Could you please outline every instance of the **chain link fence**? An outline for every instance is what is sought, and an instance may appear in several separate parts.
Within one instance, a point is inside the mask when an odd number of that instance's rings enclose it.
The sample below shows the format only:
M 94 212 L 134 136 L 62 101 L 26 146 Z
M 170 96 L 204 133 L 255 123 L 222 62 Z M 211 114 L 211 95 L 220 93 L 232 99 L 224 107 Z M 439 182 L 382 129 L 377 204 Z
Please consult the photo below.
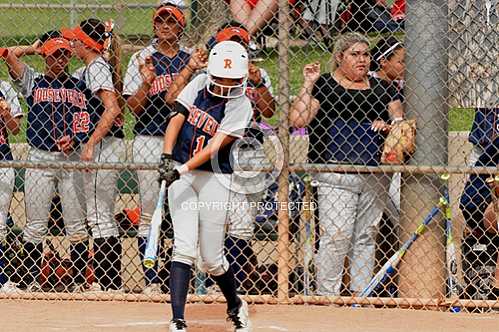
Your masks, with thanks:
M 177 8 L 154 1 L 60 1 L 41 3 L 29 1 L 2 2 L 0 45 L 5 64 L 0 67 L 2 120 L 0 214 L 0 294 L 1 298 L 155 301 L 169 300 L 169 273 L 173 251 L 173 223 L 169 212 L 181 209 L 200 210 L 199 204 L 217 200 L 216 194 L 191 206 L 164 206 L 158 258 L 153 268 L 143 267 L 144 250 L 158 196 L 157 171 L 168 117 L 182 88 L 205 71 L 207 52 L 221 38 L 234 38 L 248 49 L 250 64 L 246 94 L 252 102 L 253 115 L 244 137 L 231 149 L 234 173 L 223 214 L 227 220 L 224 253 L 237 278 L 238 292 L 253 303 L 334 304 L 479 311 L 499 308 L 498 221 L 498 66 L 499 5 L 496 1 L 294 0 L 171 1 Z M 199 258 L 193 268 L 189 300 L 205 302 L 222 301 L 223 296 Z M 121 62 L 112 66 L 116 48 L 106 41 L 120 39 Z M 66 38 L 67 46 L 50 45 L 50 41 Z M 85 147 L 103 132 L 92 152 Z M 114 30 L 101 23 L 113 18 Z M 227 24 L 227 16 L 242 24 Z M 88 48 L 104 57 L 89 55 Z M 110 121 L 104 114 L 114 114 Z

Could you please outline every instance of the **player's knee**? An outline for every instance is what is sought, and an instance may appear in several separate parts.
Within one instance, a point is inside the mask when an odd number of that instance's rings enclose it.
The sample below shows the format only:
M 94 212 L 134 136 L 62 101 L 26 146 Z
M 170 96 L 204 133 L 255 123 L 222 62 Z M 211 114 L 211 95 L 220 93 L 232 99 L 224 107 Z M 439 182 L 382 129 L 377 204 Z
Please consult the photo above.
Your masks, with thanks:
M 25 227 L 23 231 L 23 237 L 24 241 L 32 243 L 37 244 L 42 242 L 47 233 L 47 228 L 42 225 L 38 223 L 34 224 L 30 224 L 28 223 Z
M 117 226 L 115 222 L 113 221 L 114 222 L 98 223 L 90 223 L 91 227 L 91 230 L 93 238 L 101 238 L 118 237 L 119 235 L 119 231 Z
M 195 257 L 191 255 L 182 254 L 182 253 L 174 251 L 172 257 L 172 261 L 174 261 L 186 264 L 192 266 L 194 265 L 195 261 Z
M 213 276 L 218 276 L 222 275 L 227 272 L 229 268 L 229 264 L 227 260 L 226 260 L 224 256 L 222 261 L 205 261 L 203 264 L 203 271 Z
M 89 236 L 89 235 L 85 229 L 81 229 L 73 232 L 69 232 L 68 230 L 68 236 L 71 243 L 77 243 L 82 242 L 88 240 Z

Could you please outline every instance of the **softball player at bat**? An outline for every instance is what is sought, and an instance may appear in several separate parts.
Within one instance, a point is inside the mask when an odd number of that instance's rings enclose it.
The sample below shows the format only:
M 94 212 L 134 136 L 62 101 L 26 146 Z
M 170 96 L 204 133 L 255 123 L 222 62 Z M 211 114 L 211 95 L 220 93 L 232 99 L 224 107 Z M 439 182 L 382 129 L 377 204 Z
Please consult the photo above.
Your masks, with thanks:
M 201 50 L 196 51 L 191 58 L 190 52 L 180 47 L 179 39 L 186 25 L 184 14 L 175 6 L 167 3 L 156 10 L 153 17 L 153 27 L 156 38 L 153 44 L 134 54 L 131 59 L 125 76 L 123 94 L 127 100 L 128 107 L 134 114 L 137 121 L 134 128 L 133 158 L 135 162 L 148 163 L 154 163 L 159 162 L 159 156 L 163 148 L 163 138 L 173 106 L 172 105 L 180 89 L 170 90 L 171 83 L 180 76 L 181 79 L 188 80 L 192 73 L 205 66 L 207 57 Z M 157 174 L 153 171 L 137 171 L 139 186 L 141 213 L 138 235 L 138 245 L 141 262 L 142 261 L 146 245 L 146 240 L 159 191 L 157 184 Z M 161 292 L 157 271 L 157 266 L 151 269 L 144 268 L 146 286 L 143 292 L 149 294 Z
M 89 139 L 82 149 L 81 156 L 81 161 L 110 162 L 124 162 L 125 154 L 122 110 L 124 105 L 120 101 L 122 86 L 120 71 L 119 44 L 111 29 L 104 23 L 96 19 L 87 19 L 74 28 L 62 30 L 63 36 L 69 40 L 75 55 L 85 63 L 85 67 L 81 68 L 75 72 L 74 76 L 84 81 L 91 96 L 88 101 L 88 107 L 91 111 L 92 116 L 90 122 L 96 126 Z M 114 218 L 118 171 L 114 170 L 98 170 L 84 173 L 86 200 L 87 218 L 93 237 L 94 261 L 94 269 L 97 282 L 92 285 L 91 290 L 107 290 L 122 291 L 121 266 L 121 258 L 122 248 L 119 236 L 118 226 Z M 103 56 L 108 53 L 108 60 Z
M 250 331 L 247 303 L 237 296 L 235 278 L 230 266 L 224 255 L 223 248 L 227 215 L 227 204 L 230 200 L 231 175 L 232 171 L 230 162 L 231 146 L 237 138 L 241 138 L 250 122 L 252 113 L 251 104 L 245 93 L 248 71 L 248 56 L 246 51 L 239 43 L 226 41 L 218 44 L 211 50 L 206 74 L 200 74 L 186 86 L 179 95 L 175 107 L 176 114 L 171 118 L 165 136 L 163 152 L 159 169 L 161 179 L 169 186 L 168 198 L 174 231 L 174 244 L 170 278 L 170 287 L 173 316 L 170 326 L 170 331 L 187 331 L 184 316 L 185 304 L 191 276 L 191 268 L 198 255 L 198 244 L 204 270 L 210 274 L 218 285 L 227 301 L 229 319 L 234 323 L 235 331 Z
M 29 146 L 29 161 L 79 161 L 79 144 L 87 138 L 90 127 L 87 122 L 90 116 L 87 107 L 84 83 L 68 75 L 66 69 L 72 53 L 69 43 L 57 32 L 49 32 L 42 36 L 39 41 L 32 46 L 24 46 L 10 48 L 5 60 L 14 83 L 28 103 L 28 127 L 26 133 Z M 71 257 L 75 268 L 73 290 L 77 291 L 85 281 L 86 264 L 88 255 L 88 236 L 85 225 L 85 208 L 82 197 L 78 191 L 82 185 L 80 173 L 72 170 L 27 169 L 25 175 L 26 225 L 23 232 L 24 249 L 27 256 L 24 263 L 28 272 L 21 285 L 31 291 L 39 291 L 40 287 L 37 281 L 40 273 L 43 249 L 43 240 L 47 233 L 50 206 L 57 184 L 61 199 L 66 232 L 71 242 Z M 45 73 L 39 73 L 19 60 L 19 56 L 41 54 L 45 59 Z
M 21 119 L 23 115 L 16 93 L 10 84 L 4 81 L 0 81 L 0 160 L 4 161 L 13 159 L 8 139 L 8 133 L 17 134 L 19 131 Z M 6 291 L 13 286 L 8 280 L 7 276 L 3 272 L 6 262 L 3 261 L 3 254 L 4 250 L 3 245 L 7 235 L 7 222 L 8 214 L 13 192 L 15 177 L 14 168 L 1 168 L 0 171 L 0 290 Z M 7 49 L 0 49 L 0 56 L 6 55 Z

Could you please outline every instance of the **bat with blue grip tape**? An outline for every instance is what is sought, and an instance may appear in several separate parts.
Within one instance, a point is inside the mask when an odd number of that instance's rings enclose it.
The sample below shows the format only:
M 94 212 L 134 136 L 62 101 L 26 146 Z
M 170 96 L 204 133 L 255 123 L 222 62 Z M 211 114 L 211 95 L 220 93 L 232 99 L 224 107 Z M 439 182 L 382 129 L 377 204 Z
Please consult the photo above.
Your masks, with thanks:
M 157 259 L 159 239 L 161 228 L 163 207 L 165 199 L 166 193 L 166 181 L 163 180 L 161 183 L 158 200 L 153 214 L 149 231 L 144 255 L 143 264 L 146 268 L 153 268 Z
M 419 236 L 423 234 L 426 231 L 427 227 L 432 221 L 441 211 L 441 207 L 444 202 L 444 198 L 441 198 L 438 206 L 433 207 L 432 209 L 422 222 L 412 234 L 411 236 L 393 256 L 388 260 L 371 280 L 365 288 L 359 295 L 361 297 L 368 297 L 392 275 L 395 271 L 402 258 Z M 443 197 L 448 200 L 448 194 L 446 190 Z

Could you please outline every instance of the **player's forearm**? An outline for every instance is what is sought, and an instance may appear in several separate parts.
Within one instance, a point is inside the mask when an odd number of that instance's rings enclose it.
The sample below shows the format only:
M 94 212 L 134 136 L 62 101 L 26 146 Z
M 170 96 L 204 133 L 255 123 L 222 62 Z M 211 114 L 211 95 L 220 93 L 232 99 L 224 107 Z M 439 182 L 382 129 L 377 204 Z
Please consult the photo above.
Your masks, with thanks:
M 11 54 L 17 57 L 20 57 L 28 55 L 33 55 L 37 54 L 37 51 L 33 46 L 29 45 L 20 45 L 18 46 L 9 47 L 8 49 L 10 54 Z
M 118 115 L 115 110 L 105 111 L 102 116 L 93 133 L 86 144 L 96 145 L 104 138 L 112 127 L 115 120 Z
M 12 47 L 7 49 L 7 53 L 4 58 L 6 64 L 8 68 L 10 76 L 15 80 L 22 78 L 26 65 L 22 62 L 19 59 L 21 52 L 17 50 L 20 47 Z
M 19 133 L 20 127 L 20 117 L 14 117 L 10 114 L 10 110 L 2 113 L 3 120 L 7 128 L 11 133 L 15 135 Z
M 119 106 L 115 93 L 106 91 L 107 92 L 101 92 L 101 96 L 105 95 L 105 97 L 100 97 L 105 106 L 105 110 L 100 119 L 96 127 L 87 144 L 94 145 L 98 144 L 107 134 L 112 127 L 114 122 L 116 118 L 122 114 L 122 110 Z
M 140 87 L 135 94 L 128 97 L 127 100 L 127 104 L 130 110 L 136 115 L 138 115 L 144 111 L 147 101 L 148 95 L 149 89 L 150 91 L 151 84 L 147 82 L 144 82 Z
M 164 136 L 163 153 L 171 155 L 179 133 L 186 117 L 182 114 L 178 114 L 171 118 Z
M 188 83 L 190 80 L 194 71 L 188 64 L 181 70 L 179 74 L 172 83 L 168 89 L 167 93 L 165 97 L 165 102 L 168 104 L 173 104 L 179 94 Z
M 259 112 L 265 117 L 269 118 L 273 116 L 275 109 L 275 100 L 266 87 L 257 88 L 256 107 L 257 111 Z
M 211 158 L 217 154 L 219 150 L 234 141 L 237 138 L 221 133 L 217 133 L 212 139 L 207 146 L 203 148 L 200 152 L 196 153 L 189 161 L 184 164 L 187 166 L 188 170 L 192 170 L 196 169 L 207 162 L 211 160 Z

